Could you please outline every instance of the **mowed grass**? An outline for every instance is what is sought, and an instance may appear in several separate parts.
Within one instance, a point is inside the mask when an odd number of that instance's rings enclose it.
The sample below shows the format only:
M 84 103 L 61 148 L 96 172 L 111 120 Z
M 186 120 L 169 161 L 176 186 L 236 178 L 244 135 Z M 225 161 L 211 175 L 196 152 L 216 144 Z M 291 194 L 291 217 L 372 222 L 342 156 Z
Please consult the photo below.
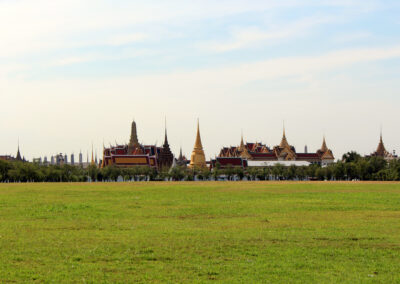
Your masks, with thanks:
M 91 283 L 168 282 L 191 283 L 195 282 L 262 283 L 400 283 L 400 183 L 316 183 L 207 182 L 203 183 L 115 183 L 79 184 L 0 184 L 0 282 Z

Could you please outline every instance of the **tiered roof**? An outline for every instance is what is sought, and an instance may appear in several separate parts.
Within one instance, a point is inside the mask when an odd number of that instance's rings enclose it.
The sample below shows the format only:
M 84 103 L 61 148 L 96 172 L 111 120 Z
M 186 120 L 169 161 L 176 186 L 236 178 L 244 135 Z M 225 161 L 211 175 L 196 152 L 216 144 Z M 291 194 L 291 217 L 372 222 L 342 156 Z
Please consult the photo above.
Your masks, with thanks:
M 287 139 L 285 129 L 283 129 L 283 134 L 280 144 L 276 146 L 272 150 L 267 146 L 259 142 L 253 143 L 244 143 L 243 136 L 241 137 L 240 146 L 223 147 L 220 152 L 219 157 L 230 158 L 245 158 L 250 160 L 265 161 L 270 161 L 285 160 L 283 161 L 295 160 L 306 161 L 314 163 L 319 163 L 323 160 L 333 160 L 334 158 L 332 151 L 328 148 L 324 137 L 321 149 L 320 149 L 315 153 L 296 153 L 296 148 L 289 144 Z

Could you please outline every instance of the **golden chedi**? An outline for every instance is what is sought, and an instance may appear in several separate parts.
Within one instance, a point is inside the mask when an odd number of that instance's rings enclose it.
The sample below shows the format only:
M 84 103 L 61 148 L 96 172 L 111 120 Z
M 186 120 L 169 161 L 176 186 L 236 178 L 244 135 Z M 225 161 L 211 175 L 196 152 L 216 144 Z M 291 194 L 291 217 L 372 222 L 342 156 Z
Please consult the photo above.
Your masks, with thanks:
M 199 125 L 199 121 L 198 120 L 197 129 L 197 133 L 196 140 L 193 151 L 192 151 L 190 163 L 189 167 L 192 168 L 207 168 L 205 156 L 201 140 L 200 133 Z

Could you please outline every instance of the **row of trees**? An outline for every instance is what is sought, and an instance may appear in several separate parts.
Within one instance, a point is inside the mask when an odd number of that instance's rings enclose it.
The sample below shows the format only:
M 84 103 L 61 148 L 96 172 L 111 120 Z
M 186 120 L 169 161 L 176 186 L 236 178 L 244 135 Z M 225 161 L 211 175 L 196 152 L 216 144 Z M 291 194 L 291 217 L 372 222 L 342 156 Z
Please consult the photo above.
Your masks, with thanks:
M 141 167 L 127 168 L 123 169 L 114 167 L 107 167 L 100 169 L 95 166 L 91 166 L 86 169 L 79 167 L 67 165 L 59 166 L 28 163 L 0 161 L 0 182 L 75 182 L 98 181 L 116 181 L 120 180 L 131 181 L 145 181 L 168 180 L 180 181 L 184 180 L 188 181 L 195 180 L 241 180 L 245 179 L 250 180 L 370 180 L 389 181 L 400 180 L 400 160 L 395 160 L 388 162 L 381 158 L 377 157 L 364 158 L 353 151 L 344 155 L 342 161 L 339 161 L 326 167 L 322 167 L 318 165 L 304 166 L 299 167 L 295 166 L 286 167 L 282 165 L 278 164 L 272 167 L 258 168 L 249 168 L 245 169 L 230 167 L 222 169 L 219 165 L 211 172 L 207 169 L 195 170 L 179 167 L 157 171 L 148 167 Z

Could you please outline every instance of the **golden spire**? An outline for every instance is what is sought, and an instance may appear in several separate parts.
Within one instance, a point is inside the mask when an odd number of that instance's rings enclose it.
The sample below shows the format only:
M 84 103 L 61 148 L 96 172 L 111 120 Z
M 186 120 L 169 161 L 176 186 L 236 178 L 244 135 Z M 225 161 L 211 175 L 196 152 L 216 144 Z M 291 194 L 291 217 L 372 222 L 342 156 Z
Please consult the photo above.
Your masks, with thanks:
M 94 159 L 93 146 L 93 142 L 92 145 L 92 151 L 91 160 L 91 164 L 94 165 L 95 163 Z
M 283 136 L 281 142 L 279 146 L 281 147 L 279 148 L 283 148 L 290 147 L 290 146 L 287 140 L 285 132 L 285 126 L 283 123 Z
M 327 148 L 325 136 L 324 134 L 323 138 L 323 142 L 322 146 L 320 150 L 324 153 L 328 151 L 328 146 Z
M 194 147 L 195 149 L 199 149 L 203 150 L 201 139 L 199 125 L 199 120 L 198 118 L 197 127 L 197 132 L 196 141 Z
M 242 130 L 241 135 L 241 140 L 239 150 L 243 151 L 245 147 L 244 145 L 243 132 Z
M 202 144 L 201 140 L 199 124 L 199 120 L 198 119 L 197 126 L 197 134 L 195 143 L 194 148 L 191 155 L 191 159 L 189 167 L 192 168 L 205 168 L 206 166 L 205 154 L 204 153 Z

